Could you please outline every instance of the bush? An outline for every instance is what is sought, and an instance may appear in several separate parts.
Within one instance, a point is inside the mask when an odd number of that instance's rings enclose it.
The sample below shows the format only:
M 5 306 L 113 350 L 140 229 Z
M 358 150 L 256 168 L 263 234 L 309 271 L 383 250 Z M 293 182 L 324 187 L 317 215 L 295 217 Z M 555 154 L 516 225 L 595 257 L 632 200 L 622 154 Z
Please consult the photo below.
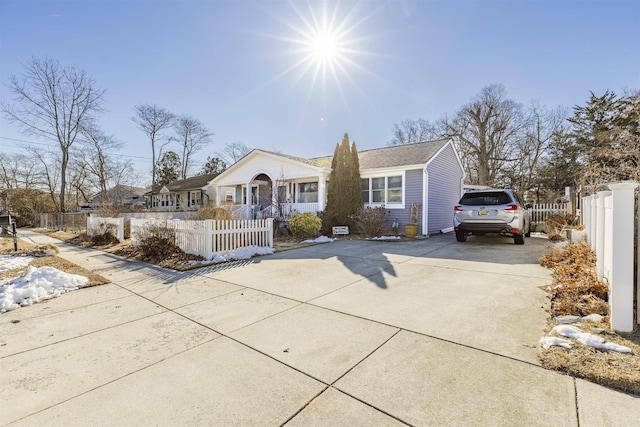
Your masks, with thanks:
M 137 245 L 145 257 L 162 257 L 170 255 L 180 251 L 176 244 L 175 233 L 173 229 L 168 227 L 162 223 L 151 223 L 141 228 L 140 231 L 135 232 L 134 236 L 137 241 Z
M 387 227 L 389 212 L 383 207 L 372 208 L 370 207 L 363 207 L 358 210 L 351 218 L 357 226 L 359 226 L 363 233 L 369 237 L 377 237 L 381 236 Z
M 101 223 L 92 230 L 92 234 L 90 238 L 94 245 L 104 245 L 118 242 L 117 235 L 117 229 L 115 225 L 110 223 Z
M 203 206 L 198 208 L 195 212 L 188 214 L 184 219 L 195 220 L 233 220 L 233 214 L 230 207 Z
M 303 214 L 298 214 L 292 217 L 290 221 L 289 227 L 291 231 L 296 238 L 309 238 L 317 236 L 322 226 L 322 220 L 315 215 L 310 213 L 301 213 Z

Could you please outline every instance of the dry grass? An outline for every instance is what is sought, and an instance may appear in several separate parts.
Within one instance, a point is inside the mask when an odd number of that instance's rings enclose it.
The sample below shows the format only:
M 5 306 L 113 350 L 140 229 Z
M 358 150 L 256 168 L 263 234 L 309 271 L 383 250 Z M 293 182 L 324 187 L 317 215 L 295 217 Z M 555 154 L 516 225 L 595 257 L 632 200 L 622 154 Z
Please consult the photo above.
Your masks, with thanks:
M 595 266 L 595 255 L 587 243 L 570 243 L 563 246 L 557 246 L 541 259 L 541 265 L 552 269 L 553 283 L 549 288 L 551 303 L 551 318 L 560 315 L 570 315 L 583 316 L 595 313 L 603 316 L 603 323 L 599 324 L 584 322 L 578 326 L 584 331 L 599 335 L 609 341 L 631 348 L 632 354 L 627 354 L 610 351 L 601 351 L 574 341 L 572 349 L 553 347 L 541 353 L 540 358 L 542 366 L 626 392 L 640 395 L 640 331 L 630 334 L 618 334 L 611 330 L 608 322 L 609 306 L 607 299 L 608 285 L 598 281 Z M 555 326 L 550 319 L 548 330 Z
M 86 287 L 95 286 L 105 284 L 110 282 L 109 280 L 84 268 L 57 256 L 58 255 L 51 256 L 46 254 L 53 252 L 58 253 L 58 249 L 52 245 L 35 245 L 18 239 L 18 252 L 13 251 L 13 238 L 0 238 L 0 254 L 5 255 L 13 255 L 34 256 L 35 258 L 30 265 L 37 267 L 49 266 L 70 274 L 75 274 L 87 277 L 89 280 Z M 27 266 L 22 268 L 8 270 L 0 273 L 0 279 L 5 279 L 20 276 L 27 270 Z

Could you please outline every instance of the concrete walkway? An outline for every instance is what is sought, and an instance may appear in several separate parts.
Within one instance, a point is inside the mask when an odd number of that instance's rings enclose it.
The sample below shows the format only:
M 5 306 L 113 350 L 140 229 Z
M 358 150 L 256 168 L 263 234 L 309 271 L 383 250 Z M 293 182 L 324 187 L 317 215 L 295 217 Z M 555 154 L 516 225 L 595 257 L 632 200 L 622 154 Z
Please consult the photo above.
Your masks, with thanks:
M 540 286 L 550 283 L 548 272 L 536 262 L 545 251 L 546 240 L 533 237 L 522 247 L 505 238 L 471 238 L 462 245 L 450 234 L 413 242 L 341 241 L 180 273 L 65 244 L 43 235 L 22 230 L 21 238 L 39 243 L 52 242 L 59 246 L 61 256 L 111 279 L 113 283 L 69 293 L 53 300 L 0 315 L 0 425 L 119 425 L 354 426 L 414 425 L 635 426 L 640 418 L 640 399 L 541 368 L 537 360 L 538 342 L 543 333 L 548 301 Z

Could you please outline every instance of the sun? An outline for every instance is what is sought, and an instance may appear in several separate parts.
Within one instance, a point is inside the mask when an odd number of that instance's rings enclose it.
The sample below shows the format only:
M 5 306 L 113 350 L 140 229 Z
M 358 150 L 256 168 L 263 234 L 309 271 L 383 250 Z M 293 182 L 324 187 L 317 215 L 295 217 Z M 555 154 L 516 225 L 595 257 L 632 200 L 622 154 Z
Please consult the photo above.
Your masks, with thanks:
M 335 34 L 330 30 L 325 30 L 321 33 L 312 35 L 309 41 L 309 48 L 313 61 L 323 64 L 331 63 L 332 64 L 339 60 L 341 53 L 340 41 L 338 39 L 337 35 Z
M 286 18 L 272 15 L 284 26 L 284 33 L 273 37 L 286 43 L 288 47 L 283 53 L 293 59 L 292 64 L 268 83 L 287 78 L 293 87 L 302 82 L 309 82 L 308 97 L 320 86 L 326 93 L 328 85 L 332 84 L 343 99 L 345 98 L 343 86 L 347 84 L 358 86 L 354 76 L 357 71 L 367 72 L 359 60 L 369 54 L 364 47 L 367 37 L 362 34 L 363 24 L 380 9 L 371 11 L 367 14 L 362 12 L 358 2 L 322 1 L 290 2 L 289 3 L 294 14 Z

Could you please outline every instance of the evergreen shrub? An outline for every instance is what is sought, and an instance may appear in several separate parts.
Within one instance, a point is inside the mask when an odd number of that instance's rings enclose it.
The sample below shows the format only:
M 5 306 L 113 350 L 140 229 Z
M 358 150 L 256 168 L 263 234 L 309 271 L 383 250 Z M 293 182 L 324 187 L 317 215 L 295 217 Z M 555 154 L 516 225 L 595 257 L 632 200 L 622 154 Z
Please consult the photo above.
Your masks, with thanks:
M 322 226 L 322 220 L 312 213 L 302 213 L 296 215 L 291 218 L 289 225 L 290 230 L 296 238 L 309 238 L 317 236 Z

